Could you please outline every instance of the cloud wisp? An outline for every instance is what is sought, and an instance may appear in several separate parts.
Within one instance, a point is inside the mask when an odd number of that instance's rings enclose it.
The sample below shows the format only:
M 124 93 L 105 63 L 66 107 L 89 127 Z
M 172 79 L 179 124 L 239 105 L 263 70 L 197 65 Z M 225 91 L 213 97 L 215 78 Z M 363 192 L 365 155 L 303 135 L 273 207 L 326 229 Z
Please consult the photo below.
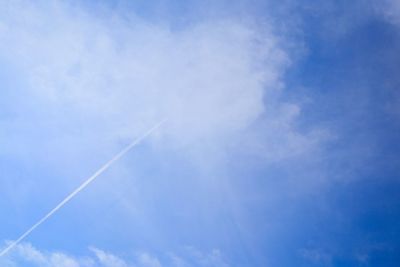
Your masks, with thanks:
M 59 177 L 58 185 L 77 182 L 69 179 L 90 166 L 90 162 L 82 166 L 83 159 L 91 158 L 94 165 L 98 159 L 87 154 L 100 150 L 103 156 L 110 153 L 111 147 L 150 127 L 149 123 L 165 116 L 171 118 L 163 133 L 163 141 L 156 143 L 153 151 L 140 159 L 144 164 L 117 167 L 125 168 L 117 178 L 121 182 L 114 183 L 110 198 L 119 208 L 112 211 L 121 213 L 111 219 L 98 220 L 98 230 L 122 220 L 120 229 L 130 229 L 108 238 L 125 242 L 135 248 L 135 242 L 148 242 L 159 248 L 189 244 L 206 251 L 201 245 L 222 237 L 214 233 L 226 228 L 227 237 L 241 231 L 245 242 L 233 240 L 239 251 L 252 242 L 253 222 L 261 220 L 245 212 L 247 204 L 264 208 L 264 197 L 281 195 L 277 190 L 257 185 L 275 179 L 264 174 L 248 176 L 248 162 L 263 168 L 264 163 L 277 164 L 288 159 L 304 157 L 318 145 L 323 134 L 319 131 L 299 130 L 297 124 L 303 109 L 296 99 L 286 99 L 281 92 L 285 89 L 285 73 L 292 63 L 290 47 L 268 21 L 260 23 L 235 17 L 207 17 L 176 29 L 167 23 L 149 21 L 130 12 L 128 18 L 113 10 L 102 14 L 60 1 L 31 3 L 25 0 L 0 6 L 0 61 L 10 72 L 8 76 L 9 85 L 0 101 L 8 111 L 0 116 L 0 156 L 7 160 L 16 158 L 19 165 L 43 166 L 51 175 L 41 175 L 41 169 L 28 177 L 7 177 L 8 188 L 0 186 L 6 209 L 21 208 L 50 177 Z M 96 236 L 96 229 L 80 232 L 85 247 L 89 243 L 104 247 L 87 234 Z M 14 200 L 14 194 L 8 194 L 21 184 L 27 187 L 23 200 Z M 20 241 L 71 198 L 67 198 L 41 221 L 21 237 Z M 212 252 L 204 262 L 222 261 L 218 252 Z M 38 199 L 46 204 L 52 196 L 44 190 Z M 103 200 L 95 199 L 90 214 L 95 214 Z M 99 190 L 110 192 L 108 185 L 103 188 L 99 180 Z M 111 232 L 102 231 L 98 236 L 106 238 Z M 248 193 L 255 183 L 260 191 Z M 198 235 L 192 233 L 192 227 L 196 222 Z M 87 223 L 85 212 L 78 218 Z M 72 166 L 68 171 L 63 168 L 65 162 Z M 156 263 L 143 256 L 141 260 Z M 224 253 L 228 248 L 218 245 Z M 161 162 L 162 168 L 152 168 Z M 10 215 L 10 221 L 18 221 Z
M 3 250 L 0 253 L 0 257 L 4 256 L 9 251 L 23 240 L 32 232 L 39 226 L 47 220 L 56 212 L 72 199 L 76 195 L 85 188 L 114 163 L 117 161 L 135 146 L 137 145 L 147 137 L 153 132 L 159 128 L 165 121 L 165 119 L 155 125 L 139 137 L 117 154 L 110 160 L 106 163 L 98 170 L 91 176 L 87 179 L 76 189 L 47 214 L 30 228 L 16 240 L 9 245 Z
M 181 251 L 177 254 L 172 252 L 166 253 L 151 253 L 148 251 L 136 251 L 132 253 L 128 253 L 121 256 L 105 250 L 92 246 L 88 248 L 91 254 L 78 255 L 66 253 L 65 251 L 43 250 L 38 248 L 27 242 L 20 242 L 10 254 L 0 259 L 0 265 L 3 267 L 15 267 L 24 264 L 29 264 L 29 266 L 46 267 L 140 267 L 160 267 L 164 266 L 177 267 L 213 267 L 211 266 L 227 267 L 232 266 L 224 260 L 223 254 L 218 249 L 214 249 L 210 251 L 202 251 L 192 247 L 183 248 L 183 256 Z

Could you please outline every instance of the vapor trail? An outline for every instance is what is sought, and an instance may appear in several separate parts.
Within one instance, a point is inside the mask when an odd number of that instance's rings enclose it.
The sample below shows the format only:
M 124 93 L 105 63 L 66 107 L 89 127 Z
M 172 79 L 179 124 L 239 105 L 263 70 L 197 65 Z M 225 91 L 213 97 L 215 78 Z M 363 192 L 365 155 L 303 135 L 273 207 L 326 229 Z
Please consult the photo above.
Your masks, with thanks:
M 52 216 L 56 212 L 61 208 L 82 190 L 86 187 L 114 163 L 135 146 L 138 144 L 148 136 L 154 131 L 160 127 L 166 120 L 163 120 L 155 125 L 142 135 L 140 136 L 105 164 L 91 176 L 76 189 L 71 193 L 54 208 L 41 219 L 30 228 L 16 240 L 14 241 L 3 250 L 0 253 L 0 257 L 4 256 L 5 254 L 18 244 L 24 239 L 39 226 Z

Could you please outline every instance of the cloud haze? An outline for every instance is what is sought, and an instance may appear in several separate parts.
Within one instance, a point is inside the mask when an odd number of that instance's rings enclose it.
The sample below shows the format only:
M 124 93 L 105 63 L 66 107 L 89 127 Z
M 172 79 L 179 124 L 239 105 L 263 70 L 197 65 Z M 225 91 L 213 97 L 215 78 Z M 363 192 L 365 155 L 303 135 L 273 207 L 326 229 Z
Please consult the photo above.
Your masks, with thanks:
M 158 258 L 146 252 L 136 252 L 128 258 L 132 258 L 132 262 L 128 262 L 120 257 L 95 247 L 90 247 L 91 255 L 82 257 L 78 257 L 60 252 L 56 252 L 40 251 L 29 243 L 21 243 L 16 246 L 14 251 L 4 258 L 0 259 L 1 266 L 8 267 L 21 266 L 21 264 L 27 264 L 34 267 L 92 267 L 96 266 L 101 267 L 156 267 L 167 266 L 176 267 L 193 266 L 208 267 L 215 266 L 228 267 L 229 265 L 223 261 L 221 254 L 218 250 L 214 250 L 209 253 L 204 253 L 192 247 L 185 249 L 190 252 L 183 257 L 177 255 L 172 253 L 168 255 L 164 255 L 162 264 Z
M 382 3 L 376 5 L 379 6 L 381 11 L 388 21 L 389 21 L 398 26 L 400 26 L 400 2 L 395 0 L 384 0 L 386 1 L 382 1 Z
M 233 198 L 239 188 L 233 189 L 225 174 L 235 154 L 250 154 L 264 161 L 278 161 L 303 154 L 313 148 L 324 134 L 317 131 L 297 131 L 295 125 L 302 108 L 296 103 L 283 101 L 280 96 L 285 87 L 283 77 L 291 62 L 289 53 L 283 44 L 283 39 L 272 32 L 270 25 L 232 18 L 201 20 L 178 29 L 173 29 L 167 24 L 147 21 L 134 15 L 127 18 L 116 11 L 104 15 L 92 14 L 77 6 L 57 1 L 51 3 L 20 1 L 0 4 L 0 58 L 2 65 L 7 67 L 7 85 L 3 102 L 5 110 L 0 121 L 1 125 L 2 157 L 17 158 L 28 165 L 42 166 L 58 180 L 41 177 L 22 179 L 29 193 L 22 201 L 13 194 L 6 201 L 15 207 L 37 194 L 41 196 L 46 195 L 45 185 L 56 183 L 53 197 L 49 194 L 47 208 L 60 199 L 59 195 L 69 194 L 62 187 L 73 188 L 78 184 L 79 178 L 91 168 L 96 168 L 119 149 L 160 119 L 168 118 L 168 122 L 152 139 L 152 148 L 160 157 L 171 158 L 168 154 L 177 152 L 196 168 L 192 171 L 198 178 L 181 180 L 181 176 L 168 179 L 183 198 L 191 186 L 200 183 L 192 201 L 195 207 L 183 206 L 177 210 L 189 218 L 197 208 L 216 215 L 232 207 L 240 213 L 240 205 L 233 202 L 225 207 L 199 202 L 206 195 L 215 203 L 225 198 Z M 155 200 L 165 202 L 167 211 L 177 201 L 161 191 L 153 200 L 142 194 L 149 190 L 159 190 L 155 183 L 148 189 L 145 181 L 132 180 L 132 176 L 140 176 L 140 168 L 126 165 L 115 170 L 117 184 L 110 193 L 107 183 L 100 190 L 119 203 L 118 211 L 124 210 L 121 220 L 140 221 Z M 161 172 L 170 172 L 182 162 L 172 160 Z M 22 181 L 14 180 L 3 192 L 16 191 Z M 97 203 L 98 209 L 108 201 L 104 199 Z M 197 220 L 198 214 L 189 220 Z M 206 215 L 208 221 L 213 217 Z
M 221 0 L 212 1 L 184 0 L 92 1 L 30 1 L 21 0 L 0 2 L 0 218 L 0 241 L 15 239 L 62 200 L 111 157 L 160 120 L 169 118 L 166 124 L 123 158 L 37 229 L 1 262 L 2 266 L 142 266 L 321 266 L 341 263 L 352 266 L 388 256 L 379 266 L 398 266 L 386 264 L 395 258 L 396 242 L 390 233 L 396 232 L 396 214 L 398 158 L 398 69 L 400 40 L 396 15 L 397 2 L 388 0 L 378 4 L 368 0 L 315 2 L 308 0 L 261 1 Z
M 267 30 L 233 20 L 207 21 L 178 30 L 171 30 L 167 26 L 149 23 L 135 17 L 125 20 L 115 15 L 100 19 L 56 1 L 51 6 L 21 2 L 14 4 L 2 4 L 1 39 L 2 59 L 23 74 L 19 78 L 23 83 L 23 93 L 29 95 L 39 106 L 33 119 L 58 124 L 69 121 L 84 131 L 107 134 L 110 139 L 130 138 L 155 121 L 165 117 L 171 118 L 170 126 L 165 132 L 174 142 L 184 144 L 201 138 L 222 139 L 244 129 L 263 114 L 266 105 L 270 104 L 269 94 L 276 95 L 283 86 L 281 77 L 289 61 L 287 54 L 279 45 L 279 39 Z M 21 113 L 14 114 L 13 120 L 27 120 L 25 112 L 33 112 L 22 107 Z M 52 106 L 54 114 L 44 114 L 39 111 Z M 85 125 L 83 119 L 91 124 Z

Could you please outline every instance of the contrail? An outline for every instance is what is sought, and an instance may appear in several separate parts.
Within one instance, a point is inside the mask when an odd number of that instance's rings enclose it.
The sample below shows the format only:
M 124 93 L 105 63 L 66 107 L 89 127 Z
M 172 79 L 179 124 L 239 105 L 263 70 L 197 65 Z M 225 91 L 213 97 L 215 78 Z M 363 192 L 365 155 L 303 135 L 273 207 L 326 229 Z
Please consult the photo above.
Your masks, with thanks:
M 3 250 L 0 252 L 0 257 L 4 256 L 5 254 L 18 244 L 24 239 L 39 226 L 52 216 L 56 212 L 72 199 L 76 195 L 93 181 L 106 170 L 115 162 L 121 158 L 125 154 L 135 146 L 138 144 L 148 136 L 154 131 L 160 127 L 166 120 L 163 120 L 155 125 L 142 135 L 140 136 L 105 164 L 91 176 L 76 189 L 71 193 L 54 208 L 41 219 L 30 228 L 16 240 L 14 241 Z

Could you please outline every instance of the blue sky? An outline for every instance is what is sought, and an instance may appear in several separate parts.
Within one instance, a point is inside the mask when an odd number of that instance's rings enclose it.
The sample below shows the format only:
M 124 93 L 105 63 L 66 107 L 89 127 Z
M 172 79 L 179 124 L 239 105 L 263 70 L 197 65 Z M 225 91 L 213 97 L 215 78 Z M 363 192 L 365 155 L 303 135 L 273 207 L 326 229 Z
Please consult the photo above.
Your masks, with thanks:
M 0 258 L 0 266 L 89 267 L 147 267 L 350 266 L 398 266 L 400 262 L 400 154 L 400 77 L 400 4 L 397 0 L 315 1 L 307 0 L 161 1 L 20 1 L 2 1 L 0 9 L 0 245 L 4 248 L 35 223 L 114 155 L 160 120 L 168 118 L 166 123 L 93 182 L 7 254 Z

